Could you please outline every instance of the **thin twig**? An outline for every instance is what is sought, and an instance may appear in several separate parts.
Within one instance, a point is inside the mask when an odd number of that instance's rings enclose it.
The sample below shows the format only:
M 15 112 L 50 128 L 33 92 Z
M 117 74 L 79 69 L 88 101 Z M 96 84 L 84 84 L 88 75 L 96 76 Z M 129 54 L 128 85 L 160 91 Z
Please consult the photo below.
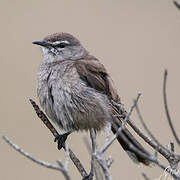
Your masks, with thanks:
M 139 109 L 138 103 L 136 106 L 136 111 L 138 115 L 140 121 L 144 128 L 148 134 L 156 144 L 156 150 L 154 147 L 155 151 L 155 155 L 157 155 L 157 154 L 159 147 L 161 148 L 169 154 L 168 158 L 165 159 L 167 159 L 171 158 L 169 157 L 173 155 L 177 157 L 177 159 L 180 159 L 179 155 L 176 154 L 165 147 L 161 144 L 159 142 L 151 132 L 145 123 L 145 122 Z
M 92 169 L 92 167 L 93 169 L 95 164 L 93 164 L 97 161 L 98 163 L 101 167 L 103 171 L 103 175 L 104 175 L 106 180 L 110 180 L 112 179 L 110 175 L 108 167 L 107 162 L 105 159 L 105 157 L 104 153 L 100 153 L 97 146 L 96 139 L 96 135 L 94 129 L 91 129 L 90 131 L 90 135 L 92 143 L 92 157 L 91 172 L 93 172 Z M 102 173 L 100 171 L 100 170 L 100 168 L 98 174 Z M 103 178 L 104 180 L 104 177 Z
M 172 142 L 170 142 L 170 146 L 171 152 L 174 152 L 174 143 Z
M 61 172 L 65 178 L 66 180 L 70 180 L 70 178 L 67 172 L 64 168 L 63 166 L 56 166 L 47 162 L 40 160 L 34 157 L 28 153 L 26 152 L 17 145 L 15 144 L 11 141 L 10 141 L 8 137 L 4 136 L 2 136 L 3 140 L 5 140 L 5 142 L 18 152 L 27 158 L 36 163 L 44 167 L 51 169 L 57 170 Z
M 153 140 L 153 141 L 149 139 L 148 138 L 146 139 L 142 138 L 145 140 L 148 140 L 151 144 L 152 145 L 154 146 L 154 142 L 156 143 L 155 147 L 152 147 L 156 150 L 156 152 L 153 158 L 152 157 L 152 162 L 156 163 L 158 166 L 165 170 L 171 175 L 175 178 L 173 179 L 179 179 L 180 177 L 178 174 L 177 167 L 178 169 L 178 164 L 180 160 L 179 155 L 176 155 L 174 152 L 174 144 L 172 143 L 170 144 L 171 146 L 170 150 L 162 146 L 153 135 L 146 125 L 139 110 L 138 105 L 136 105 L 136 109 L 140 120 L 145 129 L 151 137 Z M 174 129 L 174 133 L 175 132 L 174 128 L 172 124 L 168 109 L 167 103 L 166 88 L 167 74 L 167 70 L 166 70 L 164 75 L 163 88 L 163 92 L 165 108 L 168 121 L 173 132 Z M 167 168 L 157 159 L 157 154 L 156 156 L 158 150 L 161 150 L 161 154 L 163 154 L 163 155 L 169 162 L 171 169 Z M 133 126 L 133 130 L 135 126 L 135 130 L 139 132 L 142 137 L 144 137 L 144 135 L 137 127 L 132 124 Z M 151 160 L 151 156 L 149 156 L 149 160 Z M 174 136 L 175 136 L 178 138 L 176 134 L 176 132 Z M 132 121 L 129 121 L 129 123 L 132 123 Z
M 94 163 L 93 167 L 94 165 L 94 169 L 95 179 L 98 180 L 105 180 L 105 176 L 101 166 L 97 160 L 98 159 L 94 158 Z M 95 151 L 92 155 L 92 149 L 89 141 L 85 135 L 83 138 L 83 139 L 86 146 L 88 150 L 89 154 L 91 154 L 91 156 L 95 156 L 96 152 Z M 94 142 L 94 139 L 92 143 L 95 144 L 92 146 L 96 147 L 97 146 L 96 141 L 96 139 Z M 90 133 L 90 136 L 91 140 L 94 136 L 93 134 L 92 137 Z M 112 162 L 109 162 L 109 165 L 111 165 L 110 163 Z M 107 163 L 108 165 L 108 162 Z
M 136 104 L 136 111 L 138 115 L 140 121 L 146 131 L 151 138 L 155 141 L 157 145 L 162 147 L 163 149 L 164 147 L 160 145 L 159 141 L 156 139 L 147 126 L 144 121 L 140 111 L 139 108 L 138 104 Z
M 95 157 L 102 169 L 104 173 L 105 177 L 106 180 L 112 180 L 112 178 L 109 172 L 109 171 L 105 158 L 104 158 L 102 153 L 96 152 L 96 153 Z
M 168 122 L 174 137 L 179 146 L 180 146 L 180 141 L 175 130 L 173 125 L 172 122 L 169 111 L 168 107 L 167 98 L 166 91 L 167 77 L 168 73 L 166 69 L 164 73 L 163 89 L 163 96 L 165 111 Z
M 180 179 L 180 177 L 177 172 L 178 171 L 174 171 L 173 169 L 168 168 L 159 161 L 158 161 L 156 153 L 154 154 L 156 155 L 152 155 L 145 157 L 149 160 L 153 162 L 159 166 L 161 168 L 167 172 L 172 176 L 175 178 Z M 178 158 L 178 156 L 174 156 L 174 154 L 172 154 L 169 150 L 167 151 L 168 150 L 160 147 L 162 146 L 156 145 L 155 144 L 155 142 L 151 140 L 149 142 L 155 146 L 154 148 L 154 149 L 160 151 L 158 150 L 162 150 L 159 152 L 163 152 L 164 154 L 164 151 L 166 156 L 167 154 L 167 158 L 164 156 L 169 162 L 171 165 L 175 160 L 175 164 L 176 164 L 180 161 L 179 160 L 175 158 Z M 143 133 L 141 134 L 144 136 L 146 136 Z
M 47 117 L 43 112 L 44 111 L 41 111 L 38 105 L 31 99 L 30 98 L 30 103 L 31 103 L 37 115 L 43 122 L 46 126 L 51 132 L 54 136 L 55 137 L 57 137 L 59 134 L 52 124 Z M 82 177 L 86 177 L 88 175 L 86 171 L 82 165 L 80 161 L 72 151 L 69 147 L 69 155 L 72 161 L 80 173 Z M 65 147 L 63 144 L 63 148 L 65 151 Z
M 106 134 L 105 142 L 108 142 L 110 140 L 111 130 L 111 124 L 112 123 L 108 122 L 106 128 L 106 132 L 105 130 Z
M 157 165 L 162 169 L 166 171 L 168 173 L 173 177 L 176 179 L 179 179 L 180 180 L 180 177 L 177 171 L 171 168 L 169 168 L 160 162 L 155 156 L 149 155 L 150 156 L 146 156 L 146 157 L 148 160 L 153 162 Z
M 91 154 L 92 150 L 89 140 L 87 137 L 88 136 L 83 136 L 83 140 L 85 145 L 87 149 L 89 154 Z
M 106 158 L 107 166 L 109 168 L 110 168 L 114 161 L 112 157 L 110 155 L 107 160 Z
M 142 173 L 142 177 L 143 176 L 145 180 L 150 180 L 145 173 Z
M 155 150 L 155 151 L 154 155 L 157 159 L 158 151 L 159 146 L 164 149 L 167 150 L 164 146 L 159 143 L 159 142 L 151 132 L 145 123 L 139 108 L 138 104 L 136 104 L 136 111 L 138 115 L 140 121 L 146 131 L 151 138 L 156 142 L 157 146 Z
M 91 158 L 91 165 L 90 174 L 93 178 L 94 174 L 94 155 L 97 147 L 96 140 L 96 135 L 94 129 L 91 129 L 90 131 L 90 135 L 92 143 L 92 147 Z
M 171 169 L 174 171 L 178 174 L 178 170 L 179 172 L 178 167 L 179 159 L 175 158 L 177 157 L 173 155 L 168 159 Z M 170 152 L 174 153 L 174 143 L 172 142 L 170 142 L 169 147 L 168 145 Z M 175 180 L 176 180 L 175 176 L 174 179 Z
M 152 162 L 153 162 L 161 168 L 167 172 L 172 176 L 175 178 L 180 179 L 180 177 L 177 172 L 172 169 L 167 168 L 166 166 L 159 161 L 158 162 L 157 156 L 151 155 L 152 154 L 146 155 L 148 154 L 143 153 L 128 142 L 128 140 L 122 133 L 121 138 L 129 144 L 129 148 L 133 151 L 140 155 L 144 158 Z M 128 122 L 130 126 L 134 129 L 137 134 L 145 140 L 145 143 L 146 141 L 149 145 L 153 145 L 151 146 L 156 150 L 158 150 L 158 152 L 162 153 L 165 158 L 169 160 L 169 158 L 174 157 L 171 155 L 173 154 L 168 152 L 163 148 L 162 148 L 159 146 L 153 141 L 143 133 L 141 131 L 130 119 Z M 177 154 L 177 158 L 179 157 Z
M 66 155 L 64 166 L 65 169 L 68 170 L 69 162 L 70 161 L 69 148 L 67 143 L 65 143 Z
M 100 152 L 103 153 L 108 149 L 108 148 L 114 141 L 118 136 L 121 131 L 122 131 L 126 124 L 128 120 L 129 119 L 131 114 L 137 103 L 141 95 L 139 92 L 138 95 L 135 101 L 130 109 L 129 113 L 127 115 L 119 128 L 114 136 L 106 143 L 105 144 L 101 149 Z
M 58 160 L 56 161 L 60 168 L 62 168 L 62 172 L 64 176 L 65 176 L 67 180 L 69 180 L 71 179 L 67 176 L 67 174 L 68 176 L 67 171 L 61 161 Z
M 159 146 L 141 131 L 132 120 L 129 120 L 128 123 L 137 134 L 148 144 L 154 149 L 156 150 L 167 159 L 168 159 L 170 155 L 169 152 L 168 152 L 163 148 L 162 148 Z

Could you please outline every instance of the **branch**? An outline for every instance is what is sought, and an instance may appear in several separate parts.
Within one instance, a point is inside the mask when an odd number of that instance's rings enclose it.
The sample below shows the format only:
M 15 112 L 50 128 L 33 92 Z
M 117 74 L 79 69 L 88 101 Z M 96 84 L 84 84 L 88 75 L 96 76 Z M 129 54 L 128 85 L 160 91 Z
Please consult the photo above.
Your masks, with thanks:
M 153 162 L 157 164 L 160 167 L 165 170 L 176 179 L 178 178 L 179 179 L 180 177 L 177 172 L 178 164 L 180 160 L 180 156 L 174 153 L 174 145 L 172 142 L 170 145 L 170 149 L 165 148 L 163 145 L 161 145 L 155 137 L 148 128 L 145 123 L 139 109 L 137 103 L 136 105 L 136 110 L 140 120 L 144 128 L 150 136 L 153 139 L 148 142 L 152 142 L 150 143 L 153 144 L 153 148 L 155 149 L 154 161 Z M 171 122 L 171 119 L 169 113 L 167 104 L 166 91 L 167 72 L 167 70 L 166 69 L 164 76 L 163 89 L 164 101 L 167 118 L 170 125 L 172 132 L 174 129 L 174 128 Z M 157 156 L 157 151 L 158 151 L 161 150 L 161 154 L 167 159 L 170 165 L 171 169 L 168 168 L 164 169 L 165 166 L 161 163 L 158 161 Z M 154 143 L 155 141 L 156 145 Z M 144 135 L 143 132 L 142 134 Z M 139 132 L 139 129 L 138 130 Z
M 112 157 L 107 157 L 109 158 L 104 161 L 103 162 L 103 163 L 107 164 L 105 166 L 107 166 L 105 169 L 103 165 L 103 168 L 102 165 L 102 161 L 98 159 L 100 159 L 97 154 L 99 154 L 99 151 L 97 150 L 96 135 L 92 129 L 90 132 L 90 136 L 92 143 L 92 149 L 89 142 L 87 138 L 88 137 L 84 137 L 83 139 L 85 144 L 86 145 L 89 152 L 93 157 L 92 156 L 93 160 L 94 161 L 90 161 L 94 163 L 93 166 L 91 164 L 91 170 L 94 165 L 94 173 L 97 180 L 104 180 L 108 178 L 109 179 L 111 178 L 109 172 L 103 172 L 107 170 L 106 168 L 107 168 L 109 169 L 114 161 L 113 161 Z M 106 129 L 106 134 L 105 143 L 110 140 L 110 135 L 111 125 L 112 124 L 108 123 Z M 101 159 L 105 159 L 103 152 L 100 156 L 101 156 Z M 105 175 L 106 173 L 106 177 Z
M 170 145 L 170 150 L 166 148 L 157 141 L 157 140 L 148 128 L 145 123 L 138 107 L 138 104 L 136 107 L 137 113 L 141 122 L 143 126 L 147 132 L 151 137 L 153 141 L 151 142 L 155 141 L 157 145 L 156 144 L 155 154 L 154 153 L 155 162 L 158 166 L 167 171 L 169 174 L 176 178 L 176 177 L 180 178 L 180 176 L 177 175 L 179 174 L 176 174 L 179 161 L 179 155 L 176 155 L 174 152 L 174 145 L 172 142 Z M 165 157 L 168 161 L 170 165 L 171 169 L 171 170 L 169 170 L 169 168 L 166 167 L 157 160 L 157 149 L 160 147 L 165 150 L 169 154 L 167 159 L 166 157 Z M 144 177 L 146 180 L 145 176 Z M 168 170 L 170 171 L 168 171 L 166 170 Z
M 99 163 L 95 157 L 94 160 L 94 169 L 95 179 L 98 180 L 105 180 L 104 172 L 103 171 L 100 165 L 99 164 Z M 87 137 L 84 136 L 83 139 L 89 153 L 90 154 L 92 155 L 90 156 L 94 156 L 95 152 L 93 155 L 92 153 L 92 149 L 89 141 Z M 91 139 L 91 135 L 90 133 L 90 137 Z M 109 161 L 108 163 L 110 163 Z
M 14 149 L 21 154 L 32 161 L 42 166 L 47 168 L 56 170 L 61 172 L 65 178 L 66 180 L 70 180 L 70 178 L 66 170 L 60 161 L 57 161 L 61 163 L 61 165 L 60 166 L 56 166 L 47 162 L 40 160 L 36 158 L 35 158 L 28 153 L 26 152 L 17 145 L 10 141 L 6 136 L 2 136 L 3 140 Z
M 167 159 L 168 159 L 173 155 L 174 157 L 175 155 L 177 159 L 180 159 L 180 156 L 179 155 L 174 153 L 174 151 L 170 151 L 169 149 L 165 147 L 161 144 L 159 142 L 152 133 L 149 129 L 145 123 L 145 122 L 139 109 L 138 104 L 136 106 L 136 111 L 138 115 L 140 121 L 144 128 L 148 134 L 152 139 L 156 144 L 156 147 L 153 147 L 157 153 L 158 149 L 158 148 L 162 148 L 165 152 L 166 150 L 167 155 L 166 153 L 167 157 L 164 155 L 163 156 Z
M 143 176 L 145 180 L 150 180 L 145 173 L 142 173 L 142 177 Z
M 102 169 L 104 173 L 105 179 L 108 180 L 112 180 L 112 178 L 109 172 L 108 166 L 107 165 L 107 161 L 105 159 L 104 154 L 99 152 L 98 150 L 95 155 L 95 157 Z
M 161 144 L 158 141 L 155 137 L 151 132 L 147 126 L 146 125 L 140 112 L 138 105 L 136 105 L 136 107 L 137 113 L 142 124 L 144 128 L 145 129 L 152 139 L 157 144 L 156 146 L 155 153 L 157 153 L 157 149 L 160 147 L 166 151 L 167 151 L 168 155 L 169 153 L 168 158 L 165 157 L 169 162 L 170 165 L 173 170 L 177 169 L 178 164 L 180 160 L 180 159 L 179 155 L 175 154 L 174 151 L 174 144 L 172 143 L 170 143 L 170 149 L 169 149 L 165 147 Z
M 111 147 L 110 146 L 118 136 L 121 132 L 125 126 L 127 122 L 130 117 L 132 112 L 136 105 L 141 95 L 142 94 L 138 93 L 137 97 L 132 106 L 130 109 L 129 113 L 127 114 L 124 120 L 123 120 L 121 125 L 118 129 L 115 135 L 106 143 L 105 144 L 101 149 L 100 152 L 103 153 L 109 148 L 107 147 Z
M 64 166 L 65 169 L 68 170 L 69 162 L 70 161 L 69 148 L 67 143 L 65 143 L 66 152 L 66 156 Z
M 96 135 L 94 129 L 91 129 L 90 132 L 90 136 L 92 143 L 92 161 L 91 168 L 95 168 L 95 167 L 98 168 L 98 172 L 97 169 L 95 169 L 96 178 L 100 180 L 104 180 L 104 179 L 108 180 L 112 180 L 112 178 L 109 171 L 109 167 L 111 166 L 112 162 L 112 161 L 111 159 L 109 163 L 105 158 L 105 156 L 104 152 L 101 152 L 98 148 L 97 150 Z M 99 166 L 96 165 L 96 162 L 98 162 Z M 108 134 L 110 133 L 108 132 L 107 132 Z M 103 173 L 101 171 L 102 169 Z M 106 144 L 106 139 L 105 142 Z
M 142 116 L 138 106 L 138 104 L 136 104 L 136 111 L 140 121 L 146 131 L 151 138 L 155 141 L 158 146 L 160 146 L 164 149 L 165 148 L 161 145 L 160 145 L 159 141 L 155 138 L 145 123 Z
M 164 106 L 167 119 L 172 132 L 175 139 L 179 146 L 180 146 L 180 141 L 175 130 L 173 125 L 172 122 L 169 111 L 168 107 L 167 98 L 166 91 L 167 77 L 168 73 L 166 69 L 164 73 L 163 89 L 163 94 Z
M 96 135 L 94 129 L 91 129 L 90 131 L 90 135 L 92 143 L 92 147 L 91 158 L 91 167 L 90 174 L 93 178 L 94 174 L 94 163 L 95 163 L 94 159 L 94 155 L 97 147 L 96 140 Z
M 141 131 L 130 118 L 128 122 L 128 123 L 135 132 L 148 144 L 154 149 L 156 150 L 163 156 L 167 159 L 169 158 L 169 153 L 163 148 L 159 146 Z
M 59 134 L 52 124 L 51 123 L 47 117 L 43 112 L 44 111 L 41 111 L 38 105 L 31 99 L 30 98 L 30 103 L 31 103 L 37 115 L 43 122 L 46 126 L 51 132 L 54 136 L 55 137 L 57 137 Z M 80 173 L 82 177 L 86 177 L 88 175 L 86 171 L 82 165 L 80 161 L 72 151 L 69 147 L 69 154 L 70 158 Z M 63 145 L 63 149 L 66 150 L 65 145 Z

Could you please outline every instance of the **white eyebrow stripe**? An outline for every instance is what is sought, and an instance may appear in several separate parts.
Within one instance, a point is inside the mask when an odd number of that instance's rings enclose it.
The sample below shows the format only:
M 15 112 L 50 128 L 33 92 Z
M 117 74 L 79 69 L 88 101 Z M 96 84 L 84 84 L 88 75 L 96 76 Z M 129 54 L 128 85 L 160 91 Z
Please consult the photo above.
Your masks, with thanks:
M 66 40 L 62 41 L 56 41 L 52 43 L 55 45 L 62 43 L 69 44 L 70 44 L 70 42 Z

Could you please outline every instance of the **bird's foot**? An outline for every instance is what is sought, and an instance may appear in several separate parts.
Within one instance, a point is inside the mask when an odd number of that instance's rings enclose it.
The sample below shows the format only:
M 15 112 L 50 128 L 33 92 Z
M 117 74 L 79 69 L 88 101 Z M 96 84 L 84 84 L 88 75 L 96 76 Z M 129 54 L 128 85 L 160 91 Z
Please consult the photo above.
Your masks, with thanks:
M 81 180 L 93 180 L 93 173 L 90 173 L 90 174 L 82 178 L 84 179 Z
M 62 134 L 55 137 L 54 142 L 57 142 L 59 151 L 62 147 L 63 147 L 68 135 L 71 133 L 68 132 L 63 134 Z

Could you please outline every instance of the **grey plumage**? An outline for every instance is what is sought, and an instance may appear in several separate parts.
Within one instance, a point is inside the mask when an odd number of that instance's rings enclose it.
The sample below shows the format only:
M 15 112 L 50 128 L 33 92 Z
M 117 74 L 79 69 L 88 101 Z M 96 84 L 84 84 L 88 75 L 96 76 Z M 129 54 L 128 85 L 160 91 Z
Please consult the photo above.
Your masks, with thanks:
M 116 104 L 121 104 L 120 99 L 113 82 L 103 65 L 99 60 L 89 54 L 81 44 L 80 41 L 71 35 L 66 33 L 56 33 L 46 37 L 41 41 L 36 41 L 32 43 L 42 46 L 43 58 L 38 71 L 38 95 L 41 105 L 49 117 L 58 127 L 66 132 L 69 132 L 83 130 L 89 130 L 93 128 L 97 131 L 103 130 L 107 122 L 112 123 L 112 129 L 113 133 L 116 133 L 117 127 L 121 125 L 123 119 L 126 115 L 126 112 L 122 112 Z M 138 161 L 144 163 L 145 165 L 149 165 L 149 161 L 136 152 L 131 150 L 127 142 L 119 135 L 117 139 L 125 151 Z M 122 132 L 129 142 L 140 151 L 148 155 L 148 153 L 138 142 L 126 128 Z M 68 134 L 66 134 L 60 138 L 66 140 Z M 121 118 L 113 116 L 117 114 L 122 116 Z M 61 148 L 62 146 L 57 145 Z
M 75 61 L 71 60 L 64 60 L 50 63 L 42 62 L 39 68 L 38 75 L 38 96 L 40 100 L 40 103 L 49 117 L 61 128 L 66 131 L 83 130 L 88 130 L 92 128 L 96 130 L 100 130 L 105 126 L 106 122 L 110 120 L 112 112 L 109 106 L 109 101 L 106 95 L 98 92 L 94 89 L 87 86 L 80 78 L 75 67 Z

